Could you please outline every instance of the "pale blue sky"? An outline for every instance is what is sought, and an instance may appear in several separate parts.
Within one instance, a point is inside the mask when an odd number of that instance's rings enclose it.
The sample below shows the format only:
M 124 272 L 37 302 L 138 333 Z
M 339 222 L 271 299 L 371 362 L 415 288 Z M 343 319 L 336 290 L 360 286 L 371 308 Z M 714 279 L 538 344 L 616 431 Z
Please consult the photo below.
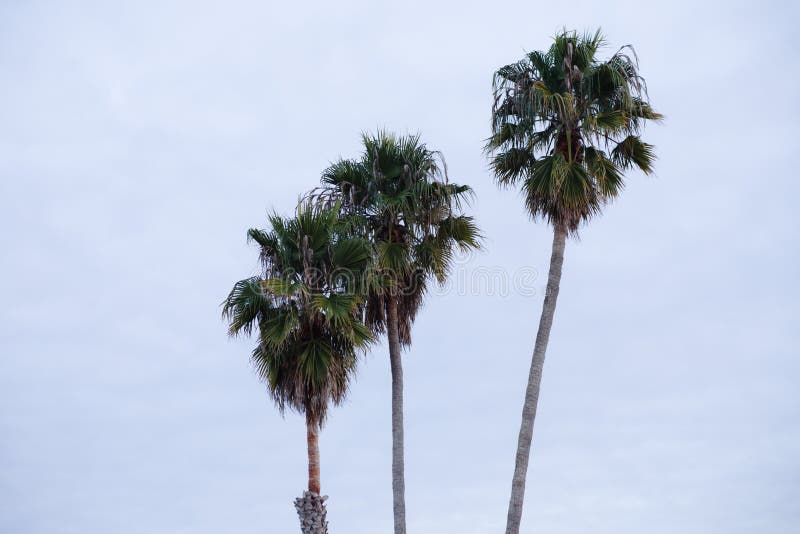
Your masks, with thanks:
M 611 54 L 620 44 L 635 44 L 654 104 L 668 119 L 646 132 L 660 153 L 656 177 L 631 176 L 624 196 L 567 247 L 563 282 L 545 373 L 522 531 L 552 534 L 794 533 L 800 520 L 800 363 L 798 359 L 798 179 L 796 169 L 800 82 L 795 24 L 800 10 L 793 2 L 415 2 L 52 2 L 0 0 L 0 295 L 0 533 L 152 534 L 283 533 L 298 531 L 292 500 L 305 486 L 305 436 L 301 417 L 280 418 L 248 364 L 249 340 L 227 340 L 218 305 L 234 281 L 256 272 L 257 251 L 244 241 L 247 227 L 264 225 L 267 211 L 289 212 L 330 160 L 357 155 L 361 129 L 418 131 L 447 157 L 451 178 L 476 188 L 474 212 L 487 237 L 487 250 L 458 266 L 466 277 L 477 268 L 536 269 L 543 285 L 550 244 L 548 228 L 528 221 L 517 193 L 495 189 L 480 148 L 488 132 L 491 71 L 545 46 L 556 29 L 604 27 Z M 541 286 L 536 295 L 440 292 L 429 299 L 414 331 L 415 346 L 406 356 L 408 522 L 411 533 L 473 534 L 503 531 L 523 393 L 541 302 Z M 334 411 L 321 439 L 323 484 L 333 533 L 380 534 L 391 532 L 389 369 L 385 346 L 367 356 L 348 404 Z

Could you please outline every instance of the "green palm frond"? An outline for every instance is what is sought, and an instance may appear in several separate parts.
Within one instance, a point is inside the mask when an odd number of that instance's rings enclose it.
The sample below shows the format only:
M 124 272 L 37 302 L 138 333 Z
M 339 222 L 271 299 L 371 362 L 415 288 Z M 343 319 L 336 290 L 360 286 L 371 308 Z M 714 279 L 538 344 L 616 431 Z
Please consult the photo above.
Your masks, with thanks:
M 448 243 L 452 243 L 458 246 L 464 252 L 479 248 L 482 237 L 481 233 L 473 217 L 462 215 L 448 217 L 440 221 L 438 231 L 436 237 L 442 247 Z
M 328 295 L 322 294 L 314 295 L 313 305 L 321 311 L 326 323 L 331 324 L 340 328 L 349 329 L 351 320 L 354 313 L 359 302 L 359 297 L 353 294 L 332 293 Z
M 306 390 L 311 391 L 323 391 L 329 385 L 330 373 L 336 363 L 334 361 L 335 355 L 330 344 L 323 340 L 313 338 L 305 341 L 303 348 L 297 356 L 297 366 L 298 382 L 304 385 Z
M 275 349 L 283 348 L 286 343 L 293 339 L 297 332 L 295 331 L 300 325 L 300 315 L 298 309 L 291 304 L 278 307 L 263 315 L 259 325 L 260 335 L 260 339 L 263 346 Z
M 403 242 L 393 242 L 389 240 L 376 242 L 377 263 L 378 267 L 392 273 L 403 273 L 410 267 L 409 256 L 409 248 Z
M 596 149 L 592 147 L 587 147 L 585 154 L 587 169 L 594 179 L 602 197 L 609 199 L 616 197 L 625 185 L 621 171 L 613 161 L 601 150 Z
M 638 136 L 631 135 L 617 143 L 611 153 L 613 161 L 622 168 L 627 169 L 634 167 L 638 168 L 647 174 L 651 173 L 653 170 L 652 166 L 655 160 L 655 154 L 653 146 L 642 141 Z
M 347 237 L 342 239 L 333 247 L 332 258 L 333 265 L 340 268 L 361 269 L 369 262 L 370 256 L 370 248 L 369 243 L 366 239 L 358 237 Z
M 229 334 L 233 336 L 243 334 L 250 335 L 260 313 L 264 310 L 269 308 L 270 302 L 265 296 L 261 284 L 261 280 L 257 277 L 251 277 L 237 282 L 223 303 L 223 317 L 229 320 Z
M 496 154 L 489 164 L 494 174 L 497 184 L 503 186 L 509 186 L 513 185 L 527 174 L 529 170 L 535 163 L 536 159 L 533 151 L 526 148 L 518 148 L 512 146 L 505 151 Z

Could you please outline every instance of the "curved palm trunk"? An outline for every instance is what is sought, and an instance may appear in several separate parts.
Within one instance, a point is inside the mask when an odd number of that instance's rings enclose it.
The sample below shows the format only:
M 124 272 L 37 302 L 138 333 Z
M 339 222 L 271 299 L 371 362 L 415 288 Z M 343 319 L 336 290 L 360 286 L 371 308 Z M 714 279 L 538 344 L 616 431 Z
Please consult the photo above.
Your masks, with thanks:
M 301 524 L 301 533 L 306 534 L 327 534 L 328 530 L 327 526 L 325 502 L 326 498 L 320 495 L 321 490 L 320 477 L 320 458 L 318 441 L 319 429 L 319 424 L 307 415 L 306 419 L 307 433 L 308 467 L 308 490 L 300 497 L 295 500 L 295 505 Z
M 561 276 L 567 230 L 560 225 L 555 228 L 547 286 L 529 374 L 518 441 L 517 453 L 507 520 L 506 534 L 519 534 L 524 498 L 526 476 L 528 467 L 533 430 L 537 407 L 545 355 L 554 315 Z
M 392 477 L 394 524 L 394 534 L 406 534 L 405 508 L 404 457 L 403 402 L 403 376 L 399 335 L 398 303 L 395 296 L 390 296 L 387 303 L 388 311 L 387 325 L 392 381 Z

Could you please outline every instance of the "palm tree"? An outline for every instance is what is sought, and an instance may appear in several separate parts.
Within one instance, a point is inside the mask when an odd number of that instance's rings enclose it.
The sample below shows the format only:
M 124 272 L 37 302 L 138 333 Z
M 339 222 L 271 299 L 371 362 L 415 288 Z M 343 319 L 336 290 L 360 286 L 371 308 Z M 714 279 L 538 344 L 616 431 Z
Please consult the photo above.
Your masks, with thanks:
M 388 338 L 392 384 L 392 431 L 393 443 L 392 466 L 394 534 L 406 534 L 405 505 L 403 407 L 403 378 L 401 348 L 411 345 L 411 326 L 419 309 L 430 278 L 445 283 L 457 248 L 466 251 L 479 248 L 479 232 L 472 218 L 462 214 L 462 206 L 472 193 L 468 186 L 449 183 L 441 154 L 427 148 L 417 135 L 398 137 L 381 131 L 376 135 L 362 135 L 364 151 L 359 159 L 341 160 L 330 166 L 323 174 L 318 200 L 340 202 L 344 213 L 348 214 L 354 232 L 367 237 L 374 244 L 375 270 L 367 292 L 366 323 L 374 333 L 388 332 Z
M 606 61 L 599 61 L 596 54 L 605 42 L 601 32 L 581 35 L 565 30 L 556 36 L 548 52 L 531 52 L 520 61 L 500 68 L 495 74 L 493 84 L 495 101 L 492 112 L 492 133 L 486 149 L 494 155 L 490 163 L 499 186 L 521 185 L 527 209 L 533 219 L 543 219 L 553 226 L 554 234 L 548 280 L 524 401 L 506 530 L 507 534 L 519 532 L 533 428 L 544 361 L 558 294 L 566 239 L 620 193 L 624 185 L 623 172 L 629 169 L 637 169 L 650 174 L 655 157 L 653 147 L 640 139 L 644 122 L 663 118 L 649 105 L 644 80 L 639 74 L 638 60 L 631 46 L 623 47 Z
M 365 239 L 345 236 L 338 220 L 338 206 L 322 209 L 307 204 L 299 206 L 295 218 L 269 217 L 271 231 L 250 229 L 247 237 L 259 245 L 263 274 L 237 282 L 223 304 L 223 315 L 229 322 L 229 335 L 250 334 L 257 328 L 258 343 L 252 353 L 252 360 L 258 374 L 266 383 L 272 397 L 282 414 L 287 407 L 305 415 L 307 430 L 308 468 L 308 491 L 295 502 L 304 534 L 319 534 L 327 532 L 326 514 L 321 490 L 318 433 L 325 421 L 330 404 L 338 405 L 344 399 L 356 367 L 358 353 L 366 349 L 372 337 L 363 320 L 363 308 L 358 289 L 370 260 L 371 248 Z

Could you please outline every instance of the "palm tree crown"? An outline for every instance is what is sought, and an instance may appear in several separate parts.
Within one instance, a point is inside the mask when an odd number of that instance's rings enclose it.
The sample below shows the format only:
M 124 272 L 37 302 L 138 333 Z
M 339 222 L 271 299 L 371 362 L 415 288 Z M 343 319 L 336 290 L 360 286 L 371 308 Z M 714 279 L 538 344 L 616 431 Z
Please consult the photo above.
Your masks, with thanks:
M 597 52 L 605 42 L 600 30 L 591 35 L 565 31 L 556 36 L 548 52 L 531 52 L 519 62 L 504 66 L 495 73 L 493 85 L 495 100 L 492 112 L 492 134 L 485 148 L 495 153 L 491 166 L 498 183 L 507 186 L 521 182 L 529 213 L 535 218 L 541 217 L 554 225 L 563 225 L 571 234 L 620 192 L 624 185 L 622 172 L 634 167 L 650 174 L 654 157 L 653 147 L 641 140 L 640 133 L 646 121 L 663 119 L 649 104 L 644 79 L 640 76 L 635 53 L 631 46 L 624 47 L 605 61 L 597 61 Z
M 400 342 L 410 345 L 410 330 L 431 276 L 441 283 L 445 282 L 457 248 L 465 251 L 479 247 L 480 236 L 472 217 L 461 214 L 461 208 L 473 193 L 469 186 L 450 183 L 447 178 L 446 167 L 440 153 L 427 148 L 417 135 L 397 137 L 384 131 L 374 135 L 363 134 L 364 153 L 359 159 L 340 160 L 324 171 L 322 178 L 323 186 L 317 193 L 323 200 L 340 202 L 344 213 L 348 214 L 353 231 L 368 238 L 375 246 L 376 268 L 370 286 L 367 307 L 367 323 L 375 333 L 384 332 L 386 325 L 386 297 L 390 293 L 397 297 L 400 322 L 399 327 Z
M 370 246 L 364 239 L 345 236 L 339 224 L 336 206 L 324 209 L 301 204 L 295 218 L 269 217 L 271 231 L 250 229 L 247 236 L 261 247 L 262 275 L 238 281 L 224 303 L 223 312 L 228 321 L 230 335 L 248 334 L 257 326 L 259 341 L 251 356 L 257 372 L 268 385 L 272 397 L 281 411 L 288 407 L 306 415 L 309 420 L 319 425 L 324 422 L 329 404 L 338 404 L 344 399 L 357 362 L 358 353 L 366 348 L 372 338 L 362 319 L 362 302 L 357 291 L 370 260 Z

